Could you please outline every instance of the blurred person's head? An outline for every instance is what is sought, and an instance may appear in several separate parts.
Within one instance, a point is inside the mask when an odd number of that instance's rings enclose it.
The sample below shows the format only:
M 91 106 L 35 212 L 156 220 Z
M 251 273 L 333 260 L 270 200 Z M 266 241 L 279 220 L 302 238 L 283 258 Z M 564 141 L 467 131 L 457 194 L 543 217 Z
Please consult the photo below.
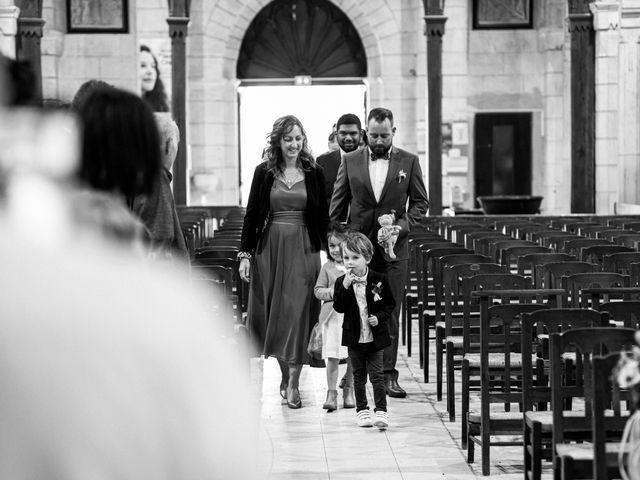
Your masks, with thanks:
M 167 112 L 170 110 L 164 85 L 160 76 L 160 72 L 157 59 L 148 46 L 144 45 L 140 45 L 139 64 L 139 75 L 141 90 L 141 95 L 150 106 L 154 112 Z
M 174 161 L 176 157 L 180 138 L 180 132 L 178 126 L 169 113 L 165 113 L 155 112 L 154 116 L 156 120 L 160 136 L 160 143 L 162 159 L 162 164 L 167 170 L 171 170 Z
M 299 119 L 292 115 L 289 115 L 278 118 L 273 125 L 272 130 L 267 136 L 267 146 L 264 151 L 264 158 L 268 163 L 268 169 L 282 171 L 285 167 L 285 157 L 289 158 L 295 156 L 297 166 L 305 170 L 315 167 L 316 163 L 308 147 L 306 133 Z
M 340 148 L 336 138 L 336 133 L 333 129 L 328 137 L 327 143 L 328 149 L 330 152 L 338 150 Z
M 94 91 L 115 88 L 111 85 L 101 80 L 97 79 L 91 79 L 84 82 L 78 89 L 72 100 L 71 105 L 71 110 L 78 112 L 86 100 Z
M 357 115 L 349 113 L 341 116 L 336 123 L 336 128 L 337 142 L 342 151 L 349 152 L 356 150 L 360 145 L 362 138 L 362 129 L 361 122 Z
M 141 98 L 131 93 L 115 88 L 96 90 L 89 95 L 81 106 L 78 112 L 83 133 L 81 143 L 82 152 L 78 176 L 89 186 L 96 189 L 121 194 L 128 198 L 150 192 L 161 168 L 160 138 L 153 113 Z

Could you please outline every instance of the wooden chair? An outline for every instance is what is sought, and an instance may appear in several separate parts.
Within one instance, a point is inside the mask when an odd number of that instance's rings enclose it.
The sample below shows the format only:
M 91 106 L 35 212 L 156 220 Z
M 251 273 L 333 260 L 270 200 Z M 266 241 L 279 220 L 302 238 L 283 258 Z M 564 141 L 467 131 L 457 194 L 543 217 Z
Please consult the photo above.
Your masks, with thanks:
M 640 262 L 640 252 L 634 252 L 627 252 L 615 253 L 604 255 L 602 263 L 603 267 L 603 271 L 625 274 L 630 274 L 630 264 L 634 262 Z
M 596 234 L 595 238 L 599 238 L 617 243 L 614 239 L 621 235 L 632 233 L 632 232 L 628 230 L 618 229 L 609 229 L 605 230 L 601 230 Z
M 477 253 L 485 255 L 489 255 L 489 242 L 495 240 L 509 240 L 509 237 L 499 232 L 478 232 L 465 235 L 465 247 L 473 249 Z
M 623 233 L 625 234 L 620 234 L 612 237 L 612 241 L 615 243 L 633 248 L 636 246 L 637 242 L 640 242 L 640 233 Z
M 502 251 L 507 248 L 513 247 L 532 246 L 538 246 L 526 240 L 506 239 L 508 240 L 498 240 L 489 242 L 489 249 L 488 254 L 493 258 L 496 263 L 501 263 L 502 255 Z
M 462 349 L 463 319 L 464 305 L 462 293 L 462 278 L 478 274 L 497 273 L 506 273 L 505 268 L 499 264 L 491 263 L 472 263 L 470 264 L 461 264 L 448 266 L 443 269 L 443 294 L 442 299 L 444 306 L 444 322 L 436 325 L 435 341 L 436 355 L 436 386 L 437 400 L 442 401 L 443 359 L 447 344 L 451 343 L 456 353 Z
M 602 238 L 598 234 L 604 231 L 611 231 L 611 227 L 606 225 L 601 225 L 597 225 L 579 226 L 577 233 L 582 236 L 589 238 Z
M 466 353 L 479 353 L 479 300 L 472 296 L 472 292 L 482 290 L 509 290 L 530 288 L 531 284 L 529 279 L 518 275 L 507 273 L 482 273 L 467 277 L 462 277 L 461 287 L 462 291 L 462 345 L 460 345 L 459 340 L 452 336 L 448 336 L 446 340 L 446 370 L 447 402 L 450 420 L 455 422 L 455 392 L 454 371 L 456 367 L 461 369 L 461 363 Z
M 596 271 L 597 265 L 591 264 L 586 262 L 570 261 L 564 261 L 562 262 L 554 262 L 537 265 L 535 267 L 535 278 L 538 283 L 537 288 L 563 288 L 561 281 L 562 277 L 579 273 L 587 273 Z
M 480 297 L 481 306 L 480 353 L 466 355 L 462 365 L 462 438 L 463 448 L 468 447 L 468 462 L 473 463 L 475 444 L 481 447 L 483 475 L 489 475 L 490 455 L 490 447 L 500 445 L 518 445 L 523 443 L 520 439 L 490 441 L 490 436 L 503 435 L 516 435 L 521 438 L 523 415 L 521 411 L 511 412 L 511 403 L 522 404 L 522 360 L 520 316 L 524 313 L 528 313 L 556 306 L 562 297 L 562 290 L 531 290 L 511 291 L 509 296 L 504 296 L 504 291 L 488 292 L 490 291 L 476 292 Z M 480 376 L 480 411 L 469 411 L 469 380 L 475 376 Z M 522 302 L 537 300 L 537 303 L 504 303 L 500 305 L 488 306 L 496 298 L 506 301 L 516 299 Z M 504 410 L 491 409 L 491 404 L 504 403 Z
M 623 328 L 606 327 L 604 328 L 572 329 L 562 333 L 553 333 L 550 337 L 551 378 L 553 463 L 555 473 L 564 479 L 585 478 L 585 474 L 591 476 L 594 458 L 589 458 L 588 452 L 594 447 L 581 442 L 592 439 L 592 413 L 594 388 L 592 372 L 592 361 L 594 356 L 631 349 L 635 342 L 635 330 Z M 567 399 L 584 398 L 585 414 L 580 416 L 564 414 Z M 575 352 L 575 361 L 569 368 L 563 360 L 563 356 L 567 351 Z
M 603 261 L 603 257 L 606 255 L 610 255 L 624 252 L 629 253 L 631 252 L 640 253 L 640 252 L 635 252 L 632 248 L 621 245 L 595 245 L 584 247 L 580 250 L 580 260 L 583 261 L 600 265 L 600 269 L 602 269 Z
M 554 262 L 560 262 L 575 261 L 576 257 L 571 255 L 560 253 L 550 252 L 552 253 L 531 253 L 520 256 L 517 261 L 517 274 L 531 277 L 535 288 L 540 288 L 540 282 L 537 281 L 535 267 L 537 265 L 541 265 Z
M 606 312 L 610 315 L 610 320 L 621 326 L 638 330 L 640 330 L 640 300 L 629 300 L 625 301 L 621 301 L 605 302 L 599 305 L 599 311 Z
M 566 331 L 573 328 L 582 328 L 605 327 L 609 325 L 608 314 L 590 309 L 574 309 L 560 308 L 526 313 L 521 316 L 522 354 L 522 402 L 524 414 L 523 432 L 524 436 L 524 458 L 525 478 L 532 480 L 540 480 L 542 472 L 542 459 L 551 460 L 551 447 L 552 415 L 549 409 L 551 402 L 551 393 L 549 379 L 549 347 L 548 340 L 549 334 Z M 566 361 L 572 361 L 570 356 Z
M 615 273 L 596 271 L 598 272 L 578 273 L 562 277 L 562 287 L 565 291 L 567 296 L 567 305 L 574 308 L 586 308 L 590 306 L 597 307 L 593 304 L 592 297 L 593 292 L 582 292 L 586 289 L 592 289 L 593 287 L 606 288 L 610 288 L 629 287 L 630 281 L 630 276 Z M 606 294 L 602 297 L 604 301 L 608 301 L 609 297 L 606 292 L 602 292 Z
M 553 250 L 547 247 L 532 245 L 517 245 L 519 246 L 514 246 L 503 248 L 501 252 L 501 258 L 499 263 L 508 267 L 509 271 L 519 274 L 518 265 L 518 261 L 520 257 L 530 254 L 554 254 Z
M 578 256 L 579 260 L 580 258 L 581 249 L 585 247 L 597 245 L 613 245 L 613 243 L 609 241 L 602 239 L 586 238 L 582 237 L 575 239 L 567 239 L 562 242 L 562 246 L 559 252 Z
M 422 326 L 419 337 L 420 343 L 421 360 L 420 367 L 423 368 L 423 374 L 424 382 L 428 384 L 429 378 L 429 368 L 430 326 L 434 325 L 434 338 L 435 336 L 435 329 L 439 326 L 444 328 L 443 315 L 444 317 L 444 306 L 443 297 L 444 291 L 443 272 L 444 268 L 454 265 L 482 263 L 490 263 L 490 257 L 471 253 L 454 253 L 434 258 L 433 279 L 434 303 L 434 315 L 432 319 L 428 310 L 422 311 Z

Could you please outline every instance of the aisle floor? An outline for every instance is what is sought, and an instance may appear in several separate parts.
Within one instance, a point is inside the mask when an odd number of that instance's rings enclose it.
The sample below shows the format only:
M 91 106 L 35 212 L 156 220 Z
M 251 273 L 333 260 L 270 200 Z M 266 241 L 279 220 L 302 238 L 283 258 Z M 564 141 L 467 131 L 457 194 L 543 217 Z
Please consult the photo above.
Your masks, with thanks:
M 388 407 L 391 427 L 384 432 L 374 428 L 360 428 L 356 425 L 355 409 L 340 409 L 330 413 L 321 408 L 327 394 L 325 369 L 305 366 L 301 375 L 300 388 L 303 408 L 297 410 L 289 409 L 279 394 L 280 373 L 276 359 L 252 360 L 252 381 L 257 395 L 261 395 L 261 426 L 260 430 L 261 470 L 267 473 L 269 480 L 358 480 L 414 480 L 497 478 L 503 480 L 523 479 L 522 447 L 491 447 L 491 476 L 483 477 L 480 468 L 480 452 L 476 447 L 476 463 L 469 465 L 466 461 L 466 452 L 460 448 L 460 420 L 449 422 L 445 401 L 437 402 L 435 391 L 435 358 L 431 349 L 432 372 L 430 382 L 424 383 L 417 352 L 417 334 L 413 334 L 414 355 L 408 358 L 406 347 L 400 346 L 398 362 L 399 382 L 409 394 L 405 399 L 388 398 Z M 457 372 L 457 408 L 460 412 L 459 373 Z M 369 403 L 373 407 L 372 391 L 368 383 Z M 543 478 L 551 478 L 547 464 Z M 478 400 L 471 399 L 471 409 Z M 339 406 L 343 398 L 339 390 Z M 345 367 L 341 365 L 341 375 Z

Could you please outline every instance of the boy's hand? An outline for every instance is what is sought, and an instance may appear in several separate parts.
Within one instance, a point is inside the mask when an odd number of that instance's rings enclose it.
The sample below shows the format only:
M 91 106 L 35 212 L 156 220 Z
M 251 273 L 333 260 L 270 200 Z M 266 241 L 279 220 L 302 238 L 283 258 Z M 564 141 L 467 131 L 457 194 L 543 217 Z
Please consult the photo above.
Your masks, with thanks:
M 346 289 L 350 288 L 353 282 L 354 277 L 351 271 L 352 270 L 347 270 L 343 282 L 343 287 Z
M 368 322 L 370 326 L 374 326 L 374 327 L 378 325 L 378 321 L 377 317 L 372 315 L 368 317 Z

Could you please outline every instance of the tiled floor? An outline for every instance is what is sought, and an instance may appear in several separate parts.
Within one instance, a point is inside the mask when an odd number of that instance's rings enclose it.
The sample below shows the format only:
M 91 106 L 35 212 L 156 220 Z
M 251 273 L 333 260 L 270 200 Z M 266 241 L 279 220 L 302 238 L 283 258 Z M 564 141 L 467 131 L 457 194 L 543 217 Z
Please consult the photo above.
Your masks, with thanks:
M 358 428 L 355 422 L 355 409 L 342 409 L 329 413 L 322 409 L 326 394 L 325 370 L 304 366 L 300 386 L 303 408 L 296 410 L 289 409 L 279 396 L 280 371 L 275 359 L 252 360 L 252 380 L 258 394 L 261 387 L 261 430 L 262 470 L 267 472 L 268 478 L 276 480 L 358 480 L 414 480 L 497 478 L 504 480 L 522 479 L 522 447 L 491 447 L 491 477 L 482 477 L 480 469 L 480 452 L 476 448 L 476 463 L 469 465 L 466 461 L 466 452 L 460 449 L 460 421 L 449 423 L 445 402 L 436 402 L 434 377 L 429 384 L 423 384 L 416 351 L 417 337 L 413 334 L 414 356 L 407 357 L 406 348 L 401 346 L 398 360 L 399 382 L 409 392 L 406 399 L 388 399 L 391 428 L 383 432 L 373 428 Z M 370 406 L 373 397 L 369 386 Z M 431 357 L 431 365 L 435 365 L 435 358 Z

